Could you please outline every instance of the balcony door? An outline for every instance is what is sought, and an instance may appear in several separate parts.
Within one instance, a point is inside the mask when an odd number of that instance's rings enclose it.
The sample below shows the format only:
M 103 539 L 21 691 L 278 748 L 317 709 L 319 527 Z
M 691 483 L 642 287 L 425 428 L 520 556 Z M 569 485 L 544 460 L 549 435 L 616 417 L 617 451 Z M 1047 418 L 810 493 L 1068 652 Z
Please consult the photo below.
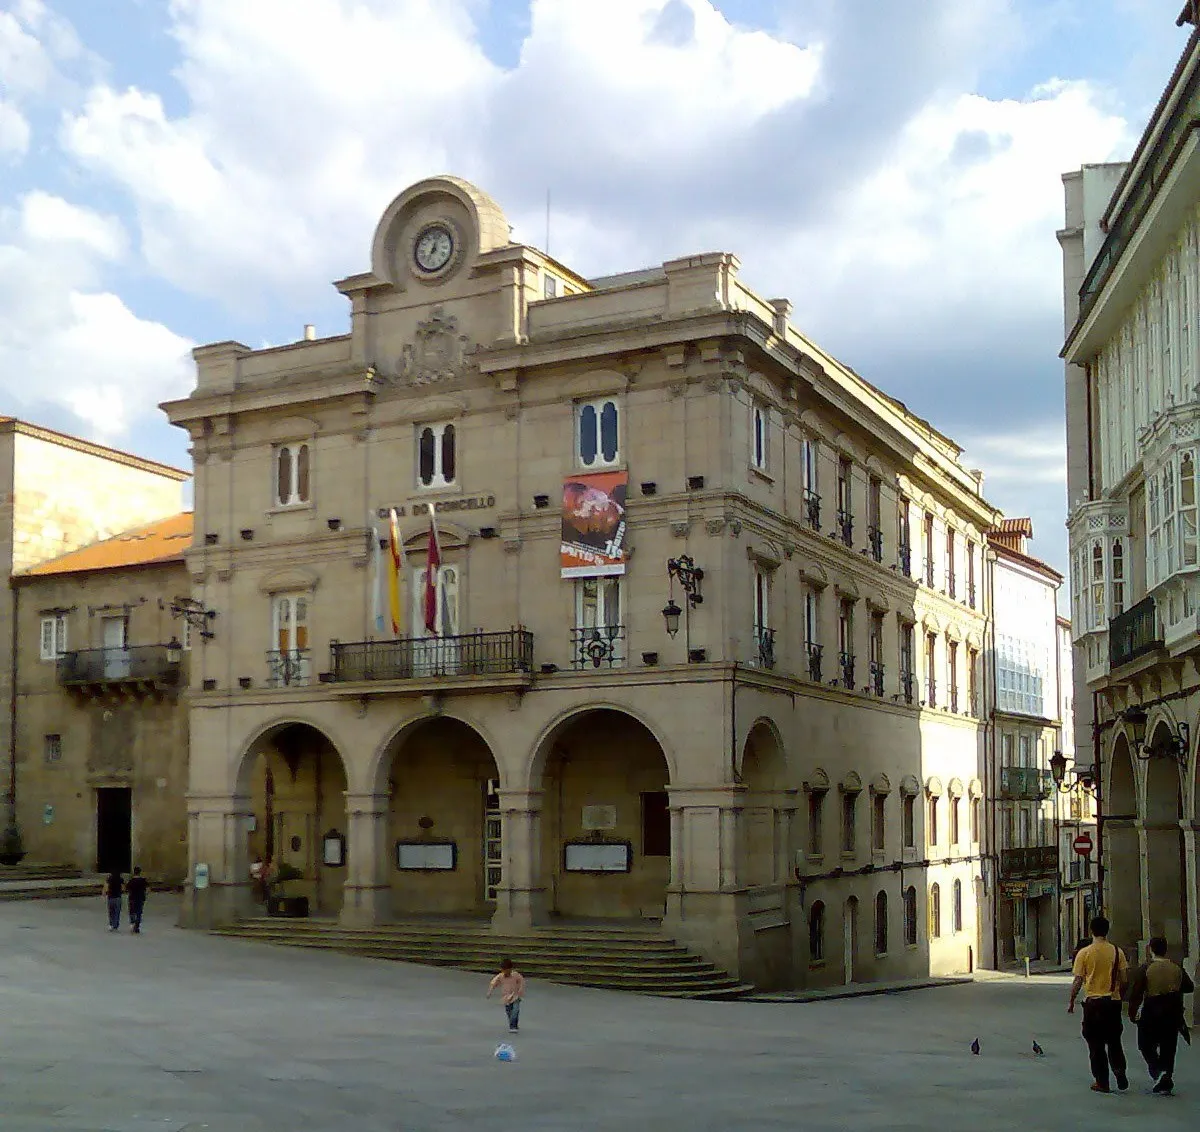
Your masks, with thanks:
M 423 568 L 413 570 L 411 592 L 411 634 L 414 639 L 413 650 L 413 676 L 455 675 L 460 671 L 459 612 L 459 567 L 452 565 L 442 565 L 437 569 L 433 584 L 434 609 L 431 630 L 426 614 L 427 571 Z
M 130 659 L 126 644 L 126 620 L 123 615 L 102 618 L 102 631 L 104 674 L 105 679 L 116 680 L 127 678 L 130 673 Z
M 308 616 L 309 599 L 307 594 L 279 594 L 274 599 L 273 608 L 272 640 L 275 652 L 272 662 L 271 680 L 276 686 L 298 684 L 307 681 L 310 665 Z

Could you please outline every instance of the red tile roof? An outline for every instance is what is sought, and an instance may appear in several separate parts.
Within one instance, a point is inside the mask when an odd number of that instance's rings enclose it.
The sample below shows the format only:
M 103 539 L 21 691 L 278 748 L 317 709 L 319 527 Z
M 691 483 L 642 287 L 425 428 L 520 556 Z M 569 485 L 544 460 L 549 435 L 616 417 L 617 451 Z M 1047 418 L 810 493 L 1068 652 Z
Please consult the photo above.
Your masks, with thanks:
M 51 576 L 178 562 L 182 562 L 184 554 L 191 546 L 193 527 L 193 513 L 183 512 L 68 553 L 22 572 L 17 578 Z

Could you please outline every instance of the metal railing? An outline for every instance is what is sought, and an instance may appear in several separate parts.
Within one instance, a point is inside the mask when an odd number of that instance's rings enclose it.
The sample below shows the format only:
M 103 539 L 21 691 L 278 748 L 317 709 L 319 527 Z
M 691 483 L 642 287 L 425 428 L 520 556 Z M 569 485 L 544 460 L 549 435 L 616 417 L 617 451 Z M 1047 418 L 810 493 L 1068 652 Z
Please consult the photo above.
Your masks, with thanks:
M 976 583 L 973 581 L 968 581 L 967 594 L 968 604 L 970 608 L 975 609 L 977 601 L 977 594 Z
M 178 684 L 181 666 L 179 661 L 168 661 L 168 647 L 162 644 L 121 648 L 105 648 L 71 651 L 63 654 L 57 659 L 56 676 L 59 685 L 74 686 L 92 684 L 134 682 L 151 682 L 166 685 Z
M 266 656 L 268 669 L 267 686 L 276 688 L 307 685 L 311 680 L 312 666 L 310 649 L 299 650 L 267 651 Z
M 947 570 L 947 581 L 946 592 L 948 597 L 952 599 L 956 599 L 956 576 L 954 570 Z
M 932 707 L 937 707 L 937 693 L 936 678 L 932 677 L 927 677 L 926 682 L 925 706 Z
M 915 681 L 913 672 L 902 670 L 899 679 L 899 696 L 907 705 L 913 705 L 915 693 L 914 689 Z
M 821 496 L 810 489 L 804 489 L 804 500 L 805 518 L 809 526 L 813 529 L 819 531 L 821 524 Z
M 1000 766 L 1000 794 L 1002 798 L 1019 799 L 1045 799 L 1050 797 L 1052 792 L 1052 778 L 1049 771 L 1034 767 Z
M 899 570 L 906 577 L 911 577 L 911 545 L 907 543 L 901 543 L 898 547 L 898 560 L 897 565 Z
M 1163 637 L 1158 625 L 1154 597 L 1147 597 L 1109 621 L 1109 660 L 1111 668 L 1116 668 L 1163 647 Z
M 853 653 L 845 652 L 840 652 L 838 659 L 842 686 L 850 690 L 855 688 L 854 674 L 855 668 L 855 657 Z
M 867 528 L 869 554 L 872 560 L 878 563 L 882 562 L 883 554 L 883 531 L 877 526 L 872 525 Z
M 814 642 L 805 642 L 805 648 L 807 656 L 808 674 L 810 679 L 819 683 L 822 679 L 822 645 Z
M 755 661 L 760 667 L 773 668 L 776 660 L 775 651 L 775 629 L 756 625 L 754 629 L 755 649 Z
M 847 510 L 839 509 L 837 515 L 837 529 L 834 533 L 838 536 L 843 544 L 848 547 L 853 547 L 853 530 L 854 524 L 853 515 Z
M 572 632 L 572 667 L 577 670 L 589 668 L 611 668 L 621 666 L 624 662 L 623 643 L 625 639 L 624 626 L 608 626 L 576 627 Z
M 533 634 L 525 629 L 515 628 L 498 632 L 485 632 L 439 637 L 331 643 L 331 670 L 333 681 L 340 683 L 405 680 L 455 676 L 501 676 L 532 673 L 533 663 Z
M 885 667 L 882 662 L 876 661 L 871 661 L 869 671 L 869 689 L 875 696 L 882 697 L 884 694 L 884 689 Z
M 1058 871 L 1058 848 L 1053 845 L 1001 849 L 1000 866 L 1002 875 L 1009 877 L 1055 875 Z

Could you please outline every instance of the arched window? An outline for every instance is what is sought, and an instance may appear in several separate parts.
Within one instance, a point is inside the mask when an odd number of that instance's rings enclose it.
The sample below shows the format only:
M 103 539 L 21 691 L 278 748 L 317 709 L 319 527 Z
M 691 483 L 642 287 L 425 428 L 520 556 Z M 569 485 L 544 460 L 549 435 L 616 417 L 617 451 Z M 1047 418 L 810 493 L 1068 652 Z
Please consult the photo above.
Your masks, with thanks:
M 941 930 L 940 885 L 935 882 L 931 887 L 929 897 L 929 933 L 931 938 L 940 938 Z
M 875 951 L 877 955 L 887 954 L 888 946 L 888 902 L 886 892 L 880 891 L 877 895 L 875 902 Z
M 916 946 L 918 934 L 917 915 L 917 896 L 915 887 L 910 886 L 904 892 L 904 920 L 905 940 L 906 946 Z
M 963 893 L 961 880 L 955 880 L 953 888 L 953 931 L 957 933 L 962 932 L 963 928 Z
M 824 960 L 825 914 L 825 907 L 822 901 L 817 901 L 812 905 L 809 916 L 809 935 L 810 961 L 814 962 Z

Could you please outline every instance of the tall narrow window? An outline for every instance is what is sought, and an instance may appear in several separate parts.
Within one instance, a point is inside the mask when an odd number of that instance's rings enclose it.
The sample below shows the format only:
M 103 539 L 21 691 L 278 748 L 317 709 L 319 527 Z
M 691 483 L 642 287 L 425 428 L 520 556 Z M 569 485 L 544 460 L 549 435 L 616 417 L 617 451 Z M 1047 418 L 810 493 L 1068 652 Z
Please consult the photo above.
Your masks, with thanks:
M 67 616 L 65 612 L 61 612 L 42 617 L 40 624 L 40 655 L 42 660 L 53 661 L 67 651 Z
M 552 299 L 557 297 L 558 293 L 558 279 L 554 275 L 543 272 L 543 294 L 545 299 Z
M 960 933 L 963 929 L 963 888 L 961 880 L 955 879 L 953 887 L 952 928 L 955 933 Z
M 803 629 L 806 660 L 809 678 L 819 683 L 822 678 L 822 647 L 820 641 L 819 608 L 819 594 L 810 584 L 804 591 L 804 622 Z
M 977 844 L 980 839 L 980 799 L 973 796 L 970 800 L 969 818 L 970 826 L 970 836 L 972 844 Z
M 939 843 L 939 800 L 937 795 L 930 795 L 927 804 L 927 841 L 930 847 L 937 847 Z
M 902 494 L 898 499 L 897 521 L 898 567 L 905 577 L 911 576 L 911 508 L 909 499 Z
M 961 838 L 960 818 L 961 806 L 961 798 L 956 796 L 951 798 L 949 802 L 950 828 L 950 843 L 953 847 L 959 845 Z
M 883 555 L 883 533 L 881 523 L 881 481 L 879 477 L 871 475 L 868 482 L 867 513 L 869 552 L 873 560 L 881 563 Z
M 956 598 L 956 538 L 954 530 L 947 528 L 946 557 L 946 594 L 952 598 Z
M 825 907 L 822 901 L 817 901 L 812 905 L 809 915 L 809 937 L 810 961 L 815 962 L 823 961 L 825 954 Z
M 934 518 L 932 514 L 927 512 L 924 516 L 924 529 L 925 583 L 929 588 L 934 588 L 936 575 L 935 568 L 934 537 Z
M 272 606 L 272 650 L 269 655 L 269 681 L 274 686 L 286 686 L 307 683 L 311 673 L 311 655 L 309 647 L 309 595 L 305 593 L 275 595 Z
M 902 825 L 903 849 L 916 849 L 915 796 L 906 792 L 902 797 Z
M 1179 507 L 1179 534 L 1180 566 L 1185 567 L 1195 566 L 1197 562 L 1197 509 L 1195 464 L 1193 454 L 1189 451 L 1182 454 L 1180 460 Z
M 310 501 L 310 448 L 305 442 L 278 446 L 275 453 L 275 506 L 291 506 L 304 504 Z
M 980 714 L 980 706 L 978 700 L 979 674 L 979 651 L 973 648 L 968 648 L 967 657 L 967 696 L 969 713 L 977 718 Z
M 888 902 L 886 892 L 880 891 L 877 895 L 875 902 L 875 953 L 881 956 L 887 953 L 888 947 Z
M 858 796 L 857 792 L 845 792 L 842 796 L 842 854 L 853 854 L 856 850 L 856 832 L 857 804 Z
M 454 485 L 456 481 L 456 429 L 453 423 L 419 425 L 417 442 L 418 456 L 418 483 L 423 488 L 440 488 Z
M 1102 627 L 1105 623 L 1105 586 L 1103 545 L 1098 541 L 1094 541 L 1092 551 L 1091 602 L 1091 621 L 1093 628 Z
M 901 621 L 899 628 L 899 674 L 901 695 L 906 703 L 913 704 L 914 697 L 915 626 L 910 622 Z
M 872 794 L 872 850 L 877 853 L 883 853 L 886 848 L 886 805 L 887 795 L 880 793 Z
M 755 569 L 754 574 L 754 621 L 753 630 L 756 662 L 767 668 L 774 666 L 774 631 L 771 627 L 768 602 L 769 596 L 769 575 L 761 569 Z
M 1174 464 L 1170 461 L 1161 473 L 1163 520 L 1164 518 L 1163 539 L 1164 570 L 1162 576 L 1167 578 L 1176 571 L 1178 563 L 1177 552 L 1175 513 L 1176 509 L 1175 474 Z
M 1112 612 L 1114 617 L 1123 612 L 1125 607 L 1124 566 L 1123 543 L 1118 539 L 1113 542 L 1112 553 Z
M 1163 519 L 1159 493 L 1159 480 L 1156 474 L 1147 478 L 1146 487 L 1147 531 L 1148 550 L 1147 555 L 1148 587 L 1152 588 L 1163 579 L 1160 566 L 1160 547 L 1162 539 L 1162 529 Z M 1089 628 L 1098 628 L 1097 623 L 1092 621 Z
M 948 682 L 947 691 L 950 711 L 957 713 L 959 704 L 958 642 L 951 640 L 947 642 L 947 670 Z
M 838 466 L 838 524 L 841 540 L 846 546 L 853 546 L 853 529 L 852 466 L 850 458 L 840 456 Z
M 884 615 L 872 610 L 870 618 L 869 639 L 869 666 L 870 691 L 877 696 L 882 697 L 884 693 L 883 633 Z
M 751 460 L 752 466 L 758 470 L 766 470 L 768 466 L 768 445 L 769 441 L 768 428 L 768 411 L 766 407 L 756 403 L 752 410 L 752 437 Z
M 926 706 L 933 707 L 937 705 L 936 665 L 937 638 L 935 633 L 929 631 L 926 635 L 925 644 L 925 669 L 926 691 L 925 702 Z
M 853 600 L 843 598 L 839 603 L 838 638 L 839 662 L 843 687 L 854 689 L 854 674 L 855 660 L 854 653 Z
M 820 510 L 820 499 L 818 479 L 818 441 L 805 437 L 801 443 L 801 460 L 802 484 L 804 496 L 805 520 L 812 529 L 819 530 L 821 525 Z
M 619 437 L 619 413 L 617 401 L 611 397 L 595 401 L 576 405 L 576 458 L 582 467 L 596 467 L 611 466 L 618 463 L 620 458 Z
M 940 886 L 937 882 L 931 886 L 929 898 L 929 933 L 931 938 L 941 938 L 941 913 Z
M 821 790 L 814 790 L 809 793 L 809 854 L 814 857 L 821 857 L 823 853 L 823 825 L 825 792 Z
M 972 609 L 976 608 L 977 597 L 976 590 L 976 567 L 975 562 L 976 548 L 973 541 L 967 539 L 965 552 L 967 572 L 967 598 L 968 604 Z
M 578 669 L 616 666 L 624 663 L 624 628 L 622 622 L 622 604 L 621 581 L 620 577 L 602 577 L 575 580 L 576 612 L 573 665 Z
M 917 896 L 915 887 L 909 886 L 904 893 L 904 925 L 906 946 L 916 946 L 918 939 L 918 921 Z

